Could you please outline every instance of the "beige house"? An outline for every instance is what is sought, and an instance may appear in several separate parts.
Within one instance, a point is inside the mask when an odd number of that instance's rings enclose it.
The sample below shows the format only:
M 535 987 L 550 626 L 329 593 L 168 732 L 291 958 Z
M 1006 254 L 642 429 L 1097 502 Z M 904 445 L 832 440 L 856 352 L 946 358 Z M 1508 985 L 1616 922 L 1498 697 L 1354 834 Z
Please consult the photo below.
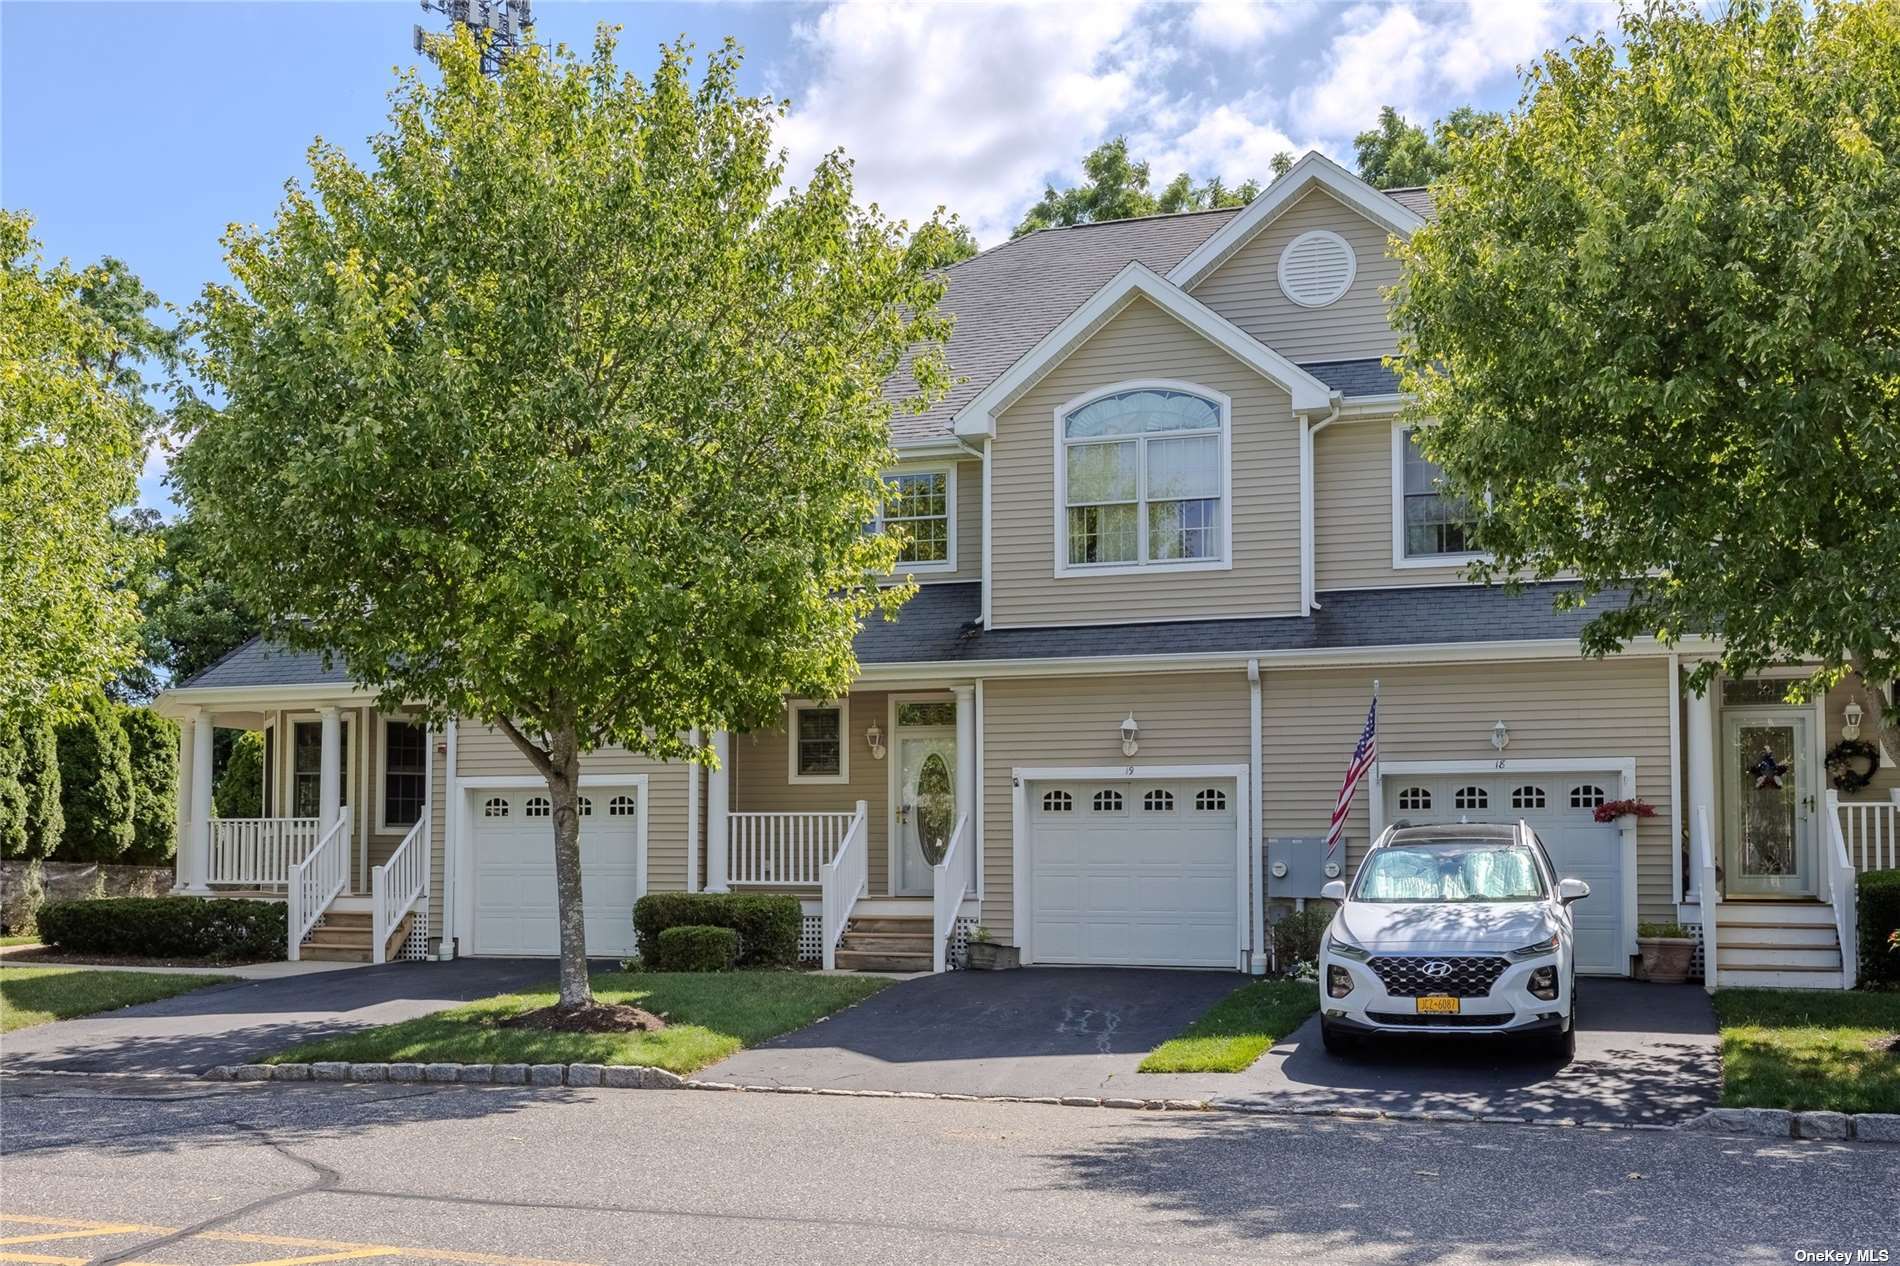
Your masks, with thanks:
M 1444 492 L 1402 423 L 1383 288 L 1398 278 L 1390 248 L 1431 214 L 1424 190 L 1377 191 L 1313 153 L 1247 208 L 1039 231 L 958 265 L 948 273 L 957 390 L 928 413 L 892 421 L 899 462 L 885 519 L 909 531 L 905 569 L 921 586 L 898 620 L 861 631 L 859 681 L 846 699 L 788 701 L 780 727 L 711 737 L 718 766 L 666 765 L 607 750 L 587 758 L 582 833 L 590 949 L 626 954 L 636 896 L 657 890 L 793 892 L 804 901 L 808 956 L 828 964 L 946 967 L 978 924 L 1032 963 L 1265 969 L 1271 921 L 1356 860 L 1389 822 L 1525 819 L 1562 870 L 1592 884 L 1577 914 L 1580 970 L 1629 975 L 1640 921 L 1700 925 L 1710 981 L 1839 987 L 1854 980 L 1852 882 L 1858 869 L 1900 864 L 1900 769 L 1884 754 L 1869 784 L 1845 796 L 1831 789 L 1824 755 L 1872 711 L 1873 698 L 1853 681 L 1809 706 L 1788 706 L 1775 679 L 1726 680 L 1696 698 L 1681 683 L 1707 645 L 1638 643 L 1604 662 L 1581 658 L 1576 634 L 1589 613 L 1554 610 L 1550 584 L 1514 594 L 1466 582 L 1468 511 Z M 162 699 L 187 728 L 179 889 L 286 893 L 302 953 L 532 955 L 556 949 L 548 801 L 529 765 L 493 730 L 464 723 L 433 732 L 376 712 L 339 670 L 253 642 Z M 270 753 L 264 820 L 223 822 L 208 814 L 211 726 L 264 728 Z M 1317 848 L 1377 681 L 1379 763 L 1353 811 L 1343 858 Z M 1641 801 L 1641 813 L 1598 813 L 1615 801 Z

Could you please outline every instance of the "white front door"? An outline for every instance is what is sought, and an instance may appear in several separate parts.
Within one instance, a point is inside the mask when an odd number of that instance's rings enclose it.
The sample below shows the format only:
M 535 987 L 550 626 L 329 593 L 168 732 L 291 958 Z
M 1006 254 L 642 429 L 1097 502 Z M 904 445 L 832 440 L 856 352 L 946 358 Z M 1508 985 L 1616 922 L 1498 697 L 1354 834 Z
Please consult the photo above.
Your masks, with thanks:
M 891 880 L 892 895 L 927 895 L 933 891 L 933 867 L 942 860 L 956 821 L 956 744 L 954 731 L 900 729 L 897 744 L 899 789 L 894 811 L 896 865 Z
M 472 954 L 549 957 L 560 952 L 550 804 L 545 790 L 477 790 L 470 795 L 473 896 Z M 580 835 L 585 932 L 589 955 L 618 956 L 633 952 L 632 906 L 639 895 L 639 838 L 638 787 L 590 787 L 581 795 Z
M 1813 761 L 1810 754 L 1812 716 L 1807 711 L 1788 708 L 1729 708 L 1724 711 L 1723 767 L 1725 776 L 1723 849 L 1726 895 L 1803 896 L 1815 894 L 1812 863 L 1815 802 Z

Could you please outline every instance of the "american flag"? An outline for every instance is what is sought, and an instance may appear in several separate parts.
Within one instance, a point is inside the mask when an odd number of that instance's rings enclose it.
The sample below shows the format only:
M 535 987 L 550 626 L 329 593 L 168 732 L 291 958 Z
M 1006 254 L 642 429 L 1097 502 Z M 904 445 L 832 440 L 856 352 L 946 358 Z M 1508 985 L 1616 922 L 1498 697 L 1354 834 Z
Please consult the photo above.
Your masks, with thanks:
M 1376 728 L 1377 696 L 1376 688 L 1362 733 L 1355 748 L 1333 812 L 1326 842 L 1329 857 L 1338 849 L 1354 797 L 1361 782 L 1376 759 Z

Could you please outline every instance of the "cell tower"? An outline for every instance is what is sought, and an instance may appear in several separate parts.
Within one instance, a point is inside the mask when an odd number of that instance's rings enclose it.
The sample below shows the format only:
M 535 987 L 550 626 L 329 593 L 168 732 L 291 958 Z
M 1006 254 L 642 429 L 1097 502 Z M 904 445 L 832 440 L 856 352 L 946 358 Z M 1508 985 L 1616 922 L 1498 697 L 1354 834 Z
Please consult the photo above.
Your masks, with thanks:
M 452 22 L 466 26 L 479 35 L 485 33 L 489 36 L 483 52 L 482 70 L 486 74 L 496 74 L 507 57 L 522 46 L 532 22 L 529 0 L 420 0 L 423 11 L 443 13 Z M 414 27 L 414 46 L 417 52 L 424 51 L 425 29 L 419 24 Z

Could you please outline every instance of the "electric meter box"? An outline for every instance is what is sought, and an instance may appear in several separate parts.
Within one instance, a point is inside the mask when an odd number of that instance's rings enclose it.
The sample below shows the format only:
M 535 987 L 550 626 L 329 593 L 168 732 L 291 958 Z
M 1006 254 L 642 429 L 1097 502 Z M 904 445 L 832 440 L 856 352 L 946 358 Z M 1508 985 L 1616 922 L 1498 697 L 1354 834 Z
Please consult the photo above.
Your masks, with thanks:
M 1321 888 L 1330 880 L 1347 878 L 1344 867 L 1347 843 L 1344 837 L 1329 863 L 1325 837 L 1269 837 L 1266 842 L 1267 897 L 1292 899 L 1321 897 Z

